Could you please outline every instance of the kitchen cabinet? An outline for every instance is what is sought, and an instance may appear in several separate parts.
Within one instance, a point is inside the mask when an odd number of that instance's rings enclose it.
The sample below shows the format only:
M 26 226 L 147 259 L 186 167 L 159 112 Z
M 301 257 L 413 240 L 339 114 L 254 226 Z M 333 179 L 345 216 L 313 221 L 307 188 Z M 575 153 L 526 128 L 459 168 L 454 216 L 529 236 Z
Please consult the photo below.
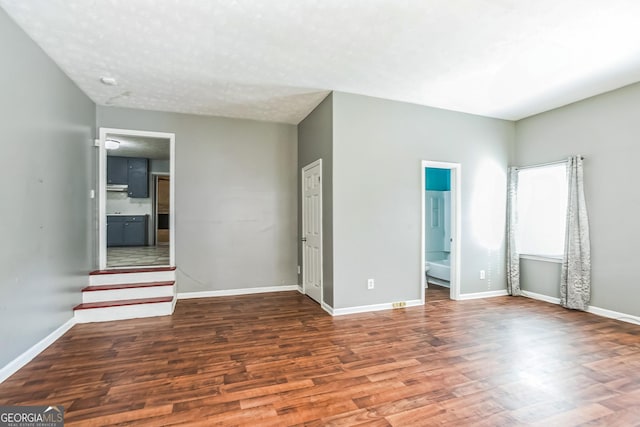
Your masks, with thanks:
M 118 246 L 144 246 L 147 242 L 147 224 L 148 220 L 147 215 L 107 215 L 107 247 Z
M 107 247 L 118 246 L 122 246 L 124 241 L 123 231 L 124 229 L 124 217 L 116 216 L 111 216 L 107 215 Z
M 124 185 L 128 184 L 128 159 L 125 157 L 121 157 L 107 156 L 107 184 L 113 184 Z
M 128 185 L 127 193 L 130 198 L 149 198 L 148 167 L 148 159 L 144 158 L 135 158 L 112 156 L 107 156 L 107 185 Z
M 148 159 L 144 158 L 128 158 L 128 195 L 132 198 L 149 198 L 148 171 Z

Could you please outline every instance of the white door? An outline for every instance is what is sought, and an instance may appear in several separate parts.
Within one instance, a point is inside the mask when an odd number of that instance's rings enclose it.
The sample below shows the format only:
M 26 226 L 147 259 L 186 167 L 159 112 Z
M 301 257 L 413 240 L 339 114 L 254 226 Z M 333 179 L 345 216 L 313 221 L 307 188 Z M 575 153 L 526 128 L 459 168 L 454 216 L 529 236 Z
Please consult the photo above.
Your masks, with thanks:
M 304 293 L 319 303 L 322 301 L 322 161 L 320 159 L 303 168 L 302 173 L 302 252 L 303 258 L 302 262 L 303 284 Z

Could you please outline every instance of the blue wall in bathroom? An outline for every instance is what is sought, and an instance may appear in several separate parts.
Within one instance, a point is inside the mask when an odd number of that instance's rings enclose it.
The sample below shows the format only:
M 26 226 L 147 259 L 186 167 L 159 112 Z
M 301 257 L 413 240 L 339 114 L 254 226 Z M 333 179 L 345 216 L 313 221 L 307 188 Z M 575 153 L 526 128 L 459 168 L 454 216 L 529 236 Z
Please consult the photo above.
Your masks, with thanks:
M 425 190 L 438 191 L 450 191 L 450 180 L 451 175 L 450 173 L 450 169 L 430 168 L 425 168 L 425 182 L 426 180 Z

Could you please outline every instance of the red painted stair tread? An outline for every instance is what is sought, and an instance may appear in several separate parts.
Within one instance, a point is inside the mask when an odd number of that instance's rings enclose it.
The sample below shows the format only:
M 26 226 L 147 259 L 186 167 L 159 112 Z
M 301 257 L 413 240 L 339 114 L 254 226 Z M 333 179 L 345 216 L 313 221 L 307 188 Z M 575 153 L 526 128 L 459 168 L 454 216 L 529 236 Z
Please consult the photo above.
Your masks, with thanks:
M 173 299 L 173 297 L 169 296 L 167 297 L 145 298 L 141 299 L 137 299 L 121 300 L 101 302 L 87 303 L 83 303 L 76 306 L 74 310 L 101 308 L 134 305 L 143 304 L 160 303 L 171 302 Z
M 133 267 L 133 268 L 114 269 L 104 270 L 96 270 L 89 273 L 89 275 L 98 275 L 117 274 L 140 273 L 153 272 L 174 271 L 177 267 L 148 267 L 138 268 Z
M 150 282 L 138 283 L 120 284 L 100 285 L 96 285 L 88 286 L 82 289 L 82 292 L 84 292 L 114 290 L 128 289 L 141 288 L 151 287 L 172 286 L 175 282 L 173 281 L 165 281 L 161 282 Z

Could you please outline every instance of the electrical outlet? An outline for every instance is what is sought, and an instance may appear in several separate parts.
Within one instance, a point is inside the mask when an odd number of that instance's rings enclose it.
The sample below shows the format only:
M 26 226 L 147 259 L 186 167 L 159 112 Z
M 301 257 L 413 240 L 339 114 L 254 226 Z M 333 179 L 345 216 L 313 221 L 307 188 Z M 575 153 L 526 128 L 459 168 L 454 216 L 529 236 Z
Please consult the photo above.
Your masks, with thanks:
M 485 270 L 480 270 L 480 279 L 483 280 L 487 277 L 486 276 Z
M 395 308 L 401 308 L 406 307 L 406 302 L 394 302 L 393 304 L 392 302 L 392 307 Z
M 374 279 L 368 279 L 367 284 L 367 289 L 372 290 L 370 289 L 374 289 L 375 284 L 374 283 Z
M 297 268 L 297 273 L 300 274 L 301 274 L 301 266 L 298 265 Z

